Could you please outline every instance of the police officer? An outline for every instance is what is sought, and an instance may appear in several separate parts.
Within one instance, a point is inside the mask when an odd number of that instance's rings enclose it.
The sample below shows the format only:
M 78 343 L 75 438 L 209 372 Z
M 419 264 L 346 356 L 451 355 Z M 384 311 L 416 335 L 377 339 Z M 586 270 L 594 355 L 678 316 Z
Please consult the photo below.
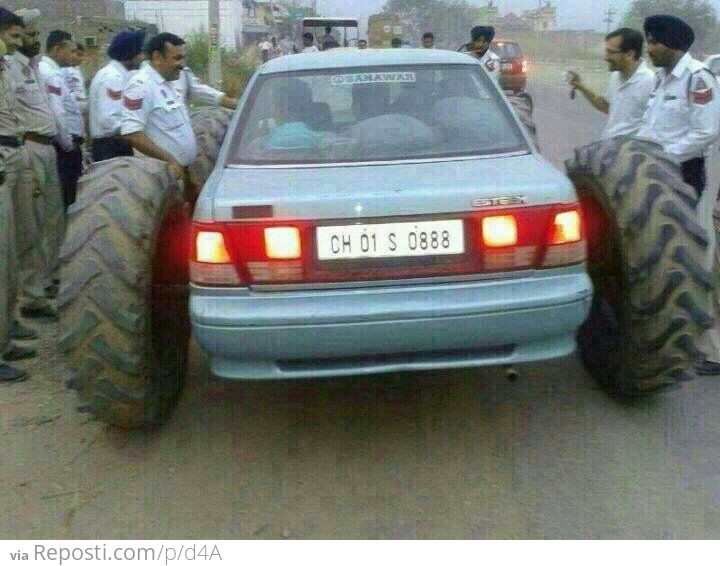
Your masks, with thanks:
M 38 67 L 57 126 L 58 132 L 54 140 L 58 161 L 58 171 L 62 188 L 65 209 L 75 202 L 78 180 L 82 172 L 82 147 L 84 143 L 84 122 L 82 112 L 69 86 L 63 69 L 69 67 L 75 62 L 77 46 L 68 32 L 59 30 L 49 32 L 46 42 L 46 56 L 42 57 Z
M 681 166 L 683 179 L 701 196 L 706 188 L 705 154 L 720 132 L 720 103 L 717 83 L 711 72 L 700 62 L 691 57 L 688 51 L 694 40 L 694 32 L 688 24 L 674 16 L 658 15 L 646 18 L 644 25 L 648 55 L 653 64 L 658 68 L 654 89 L 651 95 L 638 136 L 649 139 L 661 145 L 668 156 Z M 712 345 L 712 330 L 703 336 L 704 343 L 699 346 L 709 357 L 696 366 L 696 372 L 701 375 L 720 374 L 720 348 Z M 700 221 L 708 230 L 713 231 L 711 214 L 699 212 Z
M 27 373 L 5 362 L 29 358 L 35 356 L 35 351 L 17 346 L 12 339 L 30 339 L 37 338 L 37 333 L 30 329 L 22 327 L 14 319 L 18 290 L 18 264 L 17 229 L 15 225 L 17 194 L 23 187 L 20 182 L 27 164 L 26 155 L 22 146 L 22 132 L 7 75 L 5 58 L 8 48 L 13 51 L 21 45 L 22 19 L 5 8 L 0 8 L 0 355 L 0 382 L 20 381 L 27 377 Z
M 197 156 L 197 144 L 183 97 L 174 86 L 185 66 L 184 51 L 185 42 L 178 36 L 168 33 L 161 33 L 150 39 L 145 46 L 145 53 L 149 63 L 131 78 L 126 88 L 123 100 L 124 104 L 121 127 L 122 136 L 138 151 L 148 156 L 167 162 L 171 172 L 178 180 L 188 180 L 187 167 L 193 163 Z
M 202 82 L 192 71 L 189 67 L 185 67 L 180 73 L 179 79 L 173 81 L 173 85 L 180 94 L 187 106 L 192 101 L 198 102 L 210 106 L 220 106 L 230 109 L 235 109 L 237 105 L 237 99 L 229 97 L 224 93 Z M 149 61 L 144 61 L 140 68 L 150 65 Z
M 84 75 L 80 66 L 82 64 L 85 53 L 85 48 L 82 43 L 77 42 L 76 47 L 75 56 L 70 66 L 63 68 L 63 72 L 67 83 L 83 115 L 86 115 L 88 110 L 88 101 Z
M 499 83 L 500 73 L 500 57 L 489 48 L 495 35 L 495 29 L 491 26 L 474 26 L 471 31 L 471 37 L 472 41 L 470 50 L 470 54 L 478 58 L 484 69 L 496 83 Z
M 37 24 L 40 14 L 38 10 L 23 9 L 16 12 L 23 20 L 22 46 L 14 52 L 8 67 L 8 76 L 14 95 L 18 102 L 17 107 L 24 129 L 25 146 L 30 158 L 31 175 L 37 196 L 34 214 L 26 210 L 23 218 L 16 220 L 22 223 L 23 230 L 33 231 L 33 248 L 39 250 L 40 264 L 31 266 L 32 271 L 39 271 L 39 275 L 32 274 L 33 281 L 39 276 L 46 293 L 38 293 L 36 284 L 20 286 L 24 296 L 20 311 L 22 316 L 46 322 L 57 322 L 58 316 L 47 300 L 45 294 L 52 296 L 56 294 L 59 281 L 56 277 L 59 265 L 59 250 L 64 234 L 64 209 L 57 165 L 57 156 L 53 141 L 58 132 L 45 90 L 42 86 L 37 69 L 40 50 L 39 34 Z
M 133 156 L 133 149 L 129 142 L 120 135 L 123 108 L 123 95 L 127 85 L 131 71 L 136 71 L 144 60 L 143 47 L 145 36 L 145 30 L 123 30 L 113 38 L 107 52 L 111 60 L 108 64 L 97 72 L 91 83 L 89 98 L 89 129 L 92 140 L 91 153 L 94 161 L 101 161 L 121 156 Z

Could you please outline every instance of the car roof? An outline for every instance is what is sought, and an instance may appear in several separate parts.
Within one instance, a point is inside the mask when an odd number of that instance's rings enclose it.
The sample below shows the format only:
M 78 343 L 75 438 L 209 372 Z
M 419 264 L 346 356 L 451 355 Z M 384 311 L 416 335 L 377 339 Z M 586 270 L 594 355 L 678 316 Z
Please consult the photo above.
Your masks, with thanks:
M 260 73 L 264 74 L 323 69 L 338 69 L 352 67 L 365 67 L 394 65 L 439 64 L 479 64 L 477 60 L 465 54 L 447 50 L 437 49 L 432 50 L 415 48 L 403 49 L 392 49 L 388 48 L 359 50 L 355 48 L 348 49 L 334 49 L 322 52 L 288 55 L 273 59 L 263 65 L 260 69 Z

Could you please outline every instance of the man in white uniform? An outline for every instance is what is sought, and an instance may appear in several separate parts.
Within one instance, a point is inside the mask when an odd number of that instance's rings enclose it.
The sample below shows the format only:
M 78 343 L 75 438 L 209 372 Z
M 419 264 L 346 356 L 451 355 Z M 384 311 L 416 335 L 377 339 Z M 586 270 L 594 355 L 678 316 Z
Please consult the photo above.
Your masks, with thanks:
M 135 149 L 148 156 L 167 162 L 171 172 L 178 180 L 188 180 L 187 167 L 193 163 L 197 156 L 197 144 L 184 100 L 173 84 L 179 77 L 185 67 L 184 50 L 184 41 L 177 36 L 169 33 L 162 33 L 150 39 L 145 48 L 145 53 L 149 63 L 130 79 L 123 98 L 123 112 L 121 130 L 122 135 Z
M 303 34 L 303 46 L 302 53 L 306 53 L 319 52 L 319 48 L 315 44 L 314 36 L 312 32 L 307 32 Z
M 603 139 L 624 135 L 631 136 L 637 134 L 640 129 L 650 96 L 655 86 L 655 75 L 641 58 L 644 39 L 641 32 L 628 28 L 622 28 L 607 34 L 605 41 L 605 60 L 608 64 L 611 74 L 606 98 L 595 93 L 585 84 L 577 73 L 572 73 L 571 85 L 582 93 L 596 109 L 608 115 L 608 119 L 602 134 Z
M 123 30 L 114 36 L 107 51 L 110 62 L 96 73 L 90 85 L 90 106 L 89 127 L 92 144 L 91 150 L 92 158 L 96 162 L 123 156 L 133 156 L 133 149 L 129 142 L 121 137 L 121 123 L 123 111 L 123 95 L 129 80 L 130 72 L 138 70 L 144 58 L 143 47 L 145 36 L 145 30 Z
M 720 96 L 716 79 L 705 65 L 691 57 L 688 51 L 694 41 L 694 32 L 688 24 L 674 16 L 659 15 L 648 17 L 643 25 L 648 45 L 648 57 L 658 69 L 655 87 L 650 99 L 639 136 L 660 144 L 667 155 L 681 166 L 684 181 L 695 189 L 701 199 L 698 209 L 698 220 L 708 231 L 711 243 L 711 251 L 716 251 L 712 213 L 717 194 L 717 188 L 706 188 L 705 155 L 720 133 Z M 698 347 L 707 357 L 695 366 L 696 373 L 700 375 L 720 375 L 720 320 L 716 314 L 715 327 L 704 334 Z M 713 263 L 709 258 L 707 267 L 712 267 Z
M 500 73 L 500 58 L 489 48 L 495 35 L 494 27 L 490 26 L 474 26 L 471 31 L 472 42 L 471 47 L 470 54 L 478 58 L 484 69 L 496 83 L 499 83 Z
M 39 63 L 39 72 L 57 125 L 58 131 L 54 141 L 57 152 L 59 173 L 65 209 L 75 202 L 78 180 L 82 172 L 82 148 L 84 141 L 84 122 L 81 110 L 67 82 L 63 69 L 69 67 L 75 60 L 76 45 L 69 33 L 61 30 L 50 31 L 46 41 L 46 54 Z
M 129 142 L 121 137 L 121 123 L 123 111 L 123 95 L 129 80 L 130 72 L 138 70 L 144 58 L 143 47 L 145 36 L 145 30 L 123 30 L 114 36 L 107 51 L 110 61 L 107 65 L 98 71 L 91 82 L 89 100 L 90 107 L 89 126 L 92 143 L 91 152 L 93 161 L 101 161 L 123 156 L 133 156 L 133 150 Z
M 76 43 L 76 49 L 74 58 L 70 66 L 63 68 L 63 72 L 69 87 L 83 115 L 87 115 L 88 109 L 88 100 L 84 76 L 80 66 L 83 61 L 85 53 L 85 49 L 82 43 Z

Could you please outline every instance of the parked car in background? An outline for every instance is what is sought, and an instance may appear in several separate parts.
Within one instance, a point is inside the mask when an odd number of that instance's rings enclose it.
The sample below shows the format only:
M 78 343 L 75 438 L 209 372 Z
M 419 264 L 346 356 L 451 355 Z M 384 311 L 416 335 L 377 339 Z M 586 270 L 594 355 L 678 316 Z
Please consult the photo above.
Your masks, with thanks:
M 527 81 L 528 63 L 523 54 L 518 43 L 513 41 L 499 40 L 495 40 L 490 47 L 500 58 L 501 62 L 500 79 L 500 87 L 505 91 L 509 91 L 514 94 L 525 91 Z M 471 52 L 472 44 L 468 43 L 460 47 L 458 51 L 466 53 Z

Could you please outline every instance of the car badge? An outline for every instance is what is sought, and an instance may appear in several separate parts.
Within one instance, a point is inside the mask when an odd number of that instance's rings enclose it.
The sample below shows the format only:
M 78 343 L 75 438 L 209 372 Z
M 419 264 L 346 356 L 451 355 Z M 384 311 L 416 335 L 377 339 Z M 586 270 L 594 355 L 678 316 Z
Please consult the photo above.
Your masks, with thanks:
M 472 201 L 472 205 L 475 207 L 485 207 L 508 206 L 526 204 L 526 196 L 502 196 L 500 197 L 477 198 Z

